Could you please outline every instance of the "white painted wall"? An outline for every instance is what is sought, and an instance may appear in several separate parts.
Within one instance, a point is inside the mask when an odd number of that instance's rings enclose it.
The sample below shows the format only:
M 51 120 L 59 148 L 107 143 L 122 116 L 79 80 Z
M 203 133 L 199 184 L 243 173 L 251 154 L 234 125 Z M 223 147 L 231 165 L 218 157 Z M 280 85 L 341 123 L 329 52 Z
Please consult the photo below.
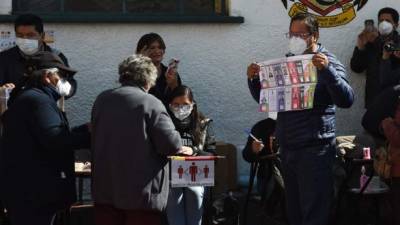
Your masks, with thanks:
M 12 10 L 12 0 L 1 0 L 0 3 L 0 14 L 10 14 Z
M 245 71 L 248 64 L 254 60 L 263 60 L 283 56 L 286 52 L 287 41 L 283 34 L 288 31 L 289 19 L 286 11 L 280 1 L 264 0 L 232 0 L 231 11 L 233 15 L 239 15 L 245 17 L 245 24 L 46 24 L 46 29 L 55 30 L 56 34 L 56 47 L 63 51 L 70 61 L 71 66 L 79 70 L 76 77 L 79 82 L 79 89 L 76 97 L 68 101 L 67 109 L 71 123 L 76 125 L 89 120 L 91 107 L 96 96 L 103 90 L 117 86 L 117 65 L 125 57 L 132 53 L 137 41 L 141 35 L 150 32 L 157 32 L 164 38 L 167 45 L 166 61 L 172 56 L 181 59 L 179 71 L 185 84 L 193 87 L 198 104 L 203 112 L 214 119 L 218 139 L 235 144 L 240 148 L 245 142 L 247 138 L 243 130 L 250 127 L 259 120 L 266 118 L 265 114 L 257 112 L 257 104 L 251 97 L 247 87 Z M 370 0 L 363 10 L 357 13 L 357 18 L 349 24 L 341 27 L 326 29 L 322 29 L 320 41 L 337 56 L 348 67 L 348 76 L 352 86 L 357 94 L 355 103 L 352 108 L 338 111 L 337 122 L 338 134 L 353 134 L 361 131 L 360 120 L 363 114 L 364 76 L 351 72 L 348 65 L 354 47 L 357 34 L 363 27 L 363 20 L 371 18 L 376 19 L 378 10 L 383 7 L 388 6 L 400 8 L 399 0 L 382 0 L 376 1 Z M 246 168 L 247 164 L 241 160 L 241 149 L 237 149 L 241 175 L 247 174 Z M 13 29 L 9 24 L 0 24 L 0 30 Z

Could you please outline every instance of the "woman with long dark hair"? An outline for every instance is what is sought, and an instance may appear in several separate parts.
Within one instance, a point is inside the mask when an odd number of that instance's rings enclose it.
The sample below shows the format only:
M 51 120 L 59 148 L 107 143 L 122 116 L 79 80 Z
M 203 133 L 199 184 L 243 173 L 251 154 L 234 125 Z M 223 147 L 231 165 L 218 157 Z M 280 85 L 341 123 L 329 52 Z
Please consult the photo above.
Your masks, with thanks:
M 194 156 L 205 155 L 209 155 L 213 154 L 210 146 L 215 144 L 214 139 L 210 133 L 210 119 L 203 116 L 198 110 L 191 89 L 185 86 L 178 86 L 171 94 L 168 107 L 174 124 L 181 137 L 184 146 L 192 147 Z M 176 188 L 171 188 L 168 200 L 167 209 L 167 215 L 169 224 L 174 225 L 201 225 L 203 210 L 204 187 L 200 186 L 192 186 L 194 187 Z
M 166 46 L 164 41 L 160 35 L 155 33 L 148 33 L 141 37 L 137 44 L 136 50 L 136 54 L 141 54 L 146 56 L 150 58 L 157 69 L 158 75 L 155 86 L 150 89 L 149 93 L 155 96 L 159 99 L 166 105 L 170 95 L 173 90 L 177 87 L 181 85 L 181 79 L 177 71 L 176 65 L 169 68 L 162 63 L 165 54 Z

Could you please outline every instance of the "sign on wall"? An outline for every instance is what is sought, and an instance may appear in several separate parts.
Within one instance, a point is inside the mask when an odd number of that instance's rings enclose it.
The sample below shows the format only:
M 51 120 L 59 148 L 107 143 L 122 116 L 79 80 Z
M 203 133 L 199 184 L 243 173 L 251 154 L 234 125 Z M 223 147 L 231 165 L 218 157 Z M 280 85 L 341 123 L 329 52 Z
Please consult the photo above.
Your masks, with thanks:
M 291 18 L 298 13 L 307 12 L 315 15 L 319 23 L 320 27 L 326 28 L 331 27 L 341 26 L 346 24 L 352 21 L 356 16 L 356 12 L 363 8 L 363 7 L 369 0 L 281 0 L 287 10 L 289 5 L 290 7 L 288 13 Z

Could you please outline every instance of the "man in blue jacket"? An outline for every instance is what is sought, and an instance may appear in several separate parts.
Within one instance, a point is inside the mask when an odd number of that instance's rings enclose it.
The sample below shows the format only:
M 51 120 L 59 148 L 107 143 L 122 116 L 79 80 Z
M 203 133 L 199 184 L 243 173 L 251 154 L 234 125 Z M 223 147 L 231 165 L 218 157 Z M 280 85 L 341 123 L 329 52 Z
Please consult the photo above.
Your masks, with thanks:
M 317 42 L 319 37 L 319 26 L 317 20 L 309 14 L 301 13 L 294 16 L 291 20 L 288 36 L 290 40 L 289 48 L 292 54 L 314 54 L 312 61 L 317 68 L 318 80 L 314 96 L 314 104 L 313 109 L 298 111 L 279 112 L 277 117 L 276 132 L 277 141 L 280 146 L 282 165 L 287 198 L 287 215 L 291 225 L 324 225 L 328 223 L 333 194 L 333 179 L 332 168 L 335 155 L 334 141 L 335 137 L 335 105 L 344 108 L 350 108 L 354 99 L 353 91 L 346 79 L 346 72 L 344 66 L 337 60 L 335 56 Z M 251 64 L 247 70 L 249 88 L 254 99 L 259 101 L 260 87 L 258 76 L 260 68 L 257 64 Z
M 33 56 L 35 71 L 29 75 L 24 88 L 15 93 L 9 102 L 9 107 L 2 117 L 4 131 L 0 148 L 0 164 L 1 196 L 13 225 L 38 225 L 51 224 L 57 211 L 67 209 L 76 199 L 74 169 L 74 149 L 89 147 L 90 143 L 90 135 L 87 124 L 71 130 L 65 115 L 58 107 L 57 102 L 61 97 L 70 94 L 71 87 L 66 78 L 77 72 L 66 66 L 58 56 L 48 52 L 39 52 Z

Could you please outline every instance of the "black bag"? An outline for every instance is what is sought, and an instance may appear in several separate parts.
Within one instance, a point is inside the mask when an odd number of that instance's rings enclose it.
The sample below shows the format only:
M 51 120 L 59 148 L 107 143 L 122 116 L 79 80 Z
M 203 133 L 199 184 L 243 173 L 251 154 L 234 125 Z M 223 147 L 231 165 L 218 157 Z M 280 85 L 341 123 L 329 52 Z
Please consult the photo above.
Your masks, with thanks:
M 240 204 L 238 199 L 234 196 L 233 192 L 229 192 L 228 194 L 224 194 L 219 198 L 214 201 L 212 205 L 212 224 L 217 225 L 239 225 L 240 208 Z

